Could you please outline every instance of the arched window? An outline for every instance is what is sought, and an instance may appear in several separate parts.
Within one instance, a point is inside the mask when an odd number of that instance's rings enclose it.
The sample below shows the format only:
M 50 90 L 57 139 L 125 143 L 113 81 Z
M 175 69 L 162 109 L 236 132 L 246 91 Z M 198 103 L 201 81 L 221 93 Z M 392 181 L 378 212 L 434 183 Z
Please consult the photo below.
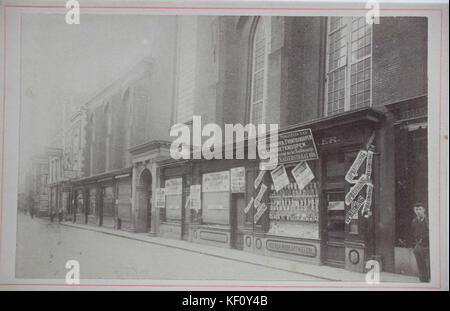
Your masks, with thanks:
M 251 87 L 250 110 L 249 122 L 256 125 L 264 122 L 264 111 L 265 95 L 267 63 L 267 42 L 264 22 L 261 17 L 257 19 L 253 34 L 252 41 L 252 56 L 251 63 L 252 67 L 251 72 Z

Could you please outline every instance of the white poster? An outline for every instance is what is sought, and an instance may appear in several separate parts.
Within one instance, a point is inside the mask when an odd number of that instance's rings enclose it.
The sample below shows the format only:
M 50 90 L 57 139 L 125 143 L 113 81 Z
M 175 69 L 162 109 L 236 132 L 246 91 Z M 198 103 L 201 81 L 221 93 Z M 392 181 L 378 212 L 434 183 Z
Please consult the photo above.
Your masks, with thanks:
M 217 172 L 205 174 L 203 174 L 202 181 L 203 188 L 203 192 L 225 192 L 230 191 L 230 175 L 229 171 L 223 171 L 221 172 Z
M 281 189 L 289 184 L 289 179 L 285 169 L 284 165 L 280 165 L 280 166 L 273 170 L 271 173 L 272 178 L 275 189 L 277 191 L 281 190 Z
M 303 190 L 306 185 L 314 179 L 314 175 L 307 162 L 303 161 L 296 166 L 296 167 L 292 169 L 292 174 L 296 182 L 299 186 L 299 190 Z
M 165 208 L 165 189 L 163 188 L 158 188 L 156 189 L 155 198 L 156 204 L 156 208 Z
M 192 209 L 199 210 L 201 207 L 201 185 L 191 185 L 190 188 L 190 208 Z
M 231 180 L 231 192 L 234 193 L 245 193 L 245 167 L 236 167 L 238 168 L 233 168 L 230 170 Z

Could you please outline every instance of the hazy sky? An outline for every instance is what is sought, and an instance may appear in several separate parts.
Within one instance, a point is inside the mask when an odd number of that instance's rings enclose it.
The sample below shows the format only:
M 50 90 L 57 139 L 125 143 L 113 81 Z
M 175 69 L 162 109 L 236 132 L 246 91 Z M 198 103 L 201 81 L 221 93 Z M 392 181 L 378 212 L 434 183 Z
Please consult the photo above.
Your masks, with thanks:
M 172 19 L 172 17 L 109 15 L 95 15 L 81 14 L 80 25 L 69 25 L 65 23 L 64 14 L 24 14 L 22 18 L 21 35 L 21 62 L 22 80 L 21 91 L 22 95 L 21 134 L 21 155 L 30 156 L 41 147 L 45 145 L 46 134 L 51 126 L 58 122 L 59 107 L 64 101 L 79 105 L 82 99 L 113 80 L 145 56 L 151 55 L 152 46 L 157 43 L 158 37 L 165 34 L 154 30 L 155 26 Z

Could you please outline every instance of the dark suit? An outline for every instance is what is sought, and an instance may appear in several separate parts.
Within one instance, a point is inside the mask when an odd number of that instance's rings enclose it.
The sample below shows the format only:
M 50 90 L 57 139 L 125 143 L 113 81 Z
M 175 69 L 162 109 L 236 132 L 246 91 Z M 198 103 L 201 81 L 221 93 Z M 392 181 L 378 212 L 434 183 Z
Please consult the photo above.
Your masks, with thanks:
M 412 222 L 412 229 L 415 246 L 414 249 L 414 253 L 416 260 L 419 272 L 419 278 L 421 282 L 430 282 L 430 272 L 429 237 L 429 232 L 428 221 L 425 217 L 422 221 L 415 217 Z

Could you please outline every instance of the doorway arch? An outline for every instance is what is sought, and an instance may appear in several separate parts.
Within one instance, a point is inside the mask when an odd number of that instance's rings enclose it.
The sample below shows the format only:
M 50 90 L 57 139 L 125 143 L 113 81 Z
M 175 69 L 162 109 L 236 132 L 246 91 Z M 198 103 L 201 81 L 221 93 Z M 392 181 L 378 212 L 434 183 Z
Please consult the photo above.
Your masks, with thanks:
M 151 212 L 152 190 L 152 176 L 149 170 L 146 167 L 141 173 L 139 177 L 137 189 L 138 203 L 138 218 L 137 222 L 138 224 L 137 231 L 142 232 L 148 232 L 152 229 L 151 226 Z

